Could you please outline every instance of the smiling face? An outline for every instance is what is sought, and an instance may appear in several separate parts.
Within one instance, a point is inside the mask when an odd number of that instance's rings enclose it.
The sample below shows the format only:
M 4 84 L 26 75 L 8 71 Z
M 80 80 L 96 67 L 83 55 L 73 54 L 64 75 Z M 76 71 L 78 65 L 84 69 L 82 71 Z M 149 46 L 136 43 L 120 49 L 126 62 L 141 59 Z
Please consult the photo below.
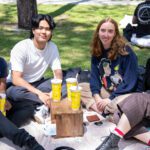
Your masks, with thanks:
M 33 38 L 34 43 L 36 46 L 36 47 L 40 49 L 45 47 L 46 43 L 50 38 L 52 36 L 52 32 L 49 25 L 46 20 L 41 20 L 39 24 L 39 27 L 37 28 L 32 30 L 32 31 L 34 35 L 34 40 Z
M 99 36 L 99 38 L 102 43 L 104 48 L 106 49 L 110 48 L 112 41 L 114 38 L 116 34 L 115 29 L 115 28 L 114 24 L 108 21 L 106 22 L 105 22 L 100 26 L 98 34 Z

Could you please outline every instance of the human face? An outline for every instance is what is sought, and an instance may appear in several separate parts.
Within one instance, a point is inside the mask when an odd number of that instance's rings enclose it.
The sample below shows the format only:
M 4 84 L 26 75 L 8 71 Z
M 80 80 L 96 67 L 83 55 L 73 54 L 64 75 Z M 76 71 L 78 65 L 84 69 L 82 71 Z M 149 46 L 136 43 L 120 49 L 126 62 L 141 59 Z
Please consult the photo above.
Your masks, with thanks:
M 100 26 L 99 30 L 99 34 L 98 32 L 99 36 L 99 40 L 100 39 L 102 43 L 104 48 L 106 49 L 110 48 L 112 41 L 114 38 L 116 33 L 115 32 L 115 28 L 114 24 L 113 24 L 110 22 L 105 22 Z
M 39 27 L 35 29 L 33 29 L 34 39 L 33 40 L 35 44 L 37 47 L 37 48 L 41 48 L 42 45 L 45 46 L 47 41 L 49 40 L 52 34 L 52 32 L 49 25 L 46 20 L 42 20 L 41 22 L 40 20 Z

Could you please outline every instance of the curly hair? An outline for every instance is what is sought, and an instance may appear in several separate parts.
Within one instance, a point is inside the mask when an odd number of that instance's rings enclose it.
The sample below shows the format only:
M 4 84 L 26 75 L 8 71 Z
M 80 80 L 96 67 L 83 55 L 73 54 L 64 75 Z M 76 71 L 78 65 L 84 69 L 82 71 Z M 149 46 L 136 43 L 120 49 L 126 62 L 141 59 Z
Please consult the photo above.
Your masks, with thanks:
M 128 53 L 125 48 L 125 45 L 127 45 L 127 42 L 126 41 L 120 34 L 117 22 L 113 19 L 109 17 L 108 18 L 101 20 L 98 25 L 94 34 L 93 39 L 91 45 L 91 55 L 93 56 L 100 57 L 102 55 L 104 48 L 102 43 L 100 39 L 99 38 L 99 30 L 102 24 L 106 22 L 111 22 L 115 27 L 115 36 L 113 40 L 112 41 L 109 53 L 108 52 L 108 57 L 110 60 L 114 60 L 119 54 L 122 55 L 128 55 Z

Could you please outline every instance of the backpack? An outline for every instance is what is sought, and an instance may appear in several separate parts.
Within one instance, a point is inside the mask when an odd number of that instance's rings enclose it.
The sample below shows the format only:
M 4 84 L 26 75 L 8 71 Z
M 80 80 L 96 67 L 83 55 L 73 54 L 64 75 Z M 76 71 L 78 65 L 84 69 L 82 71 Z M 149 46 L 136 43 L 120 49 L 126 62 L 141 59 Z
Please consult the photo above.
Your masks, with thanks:
M 127 25 L 123 30 L 123 35 L 130 43 L 131 40 L 132 34 L 136 32 L 136 27 L 133 27 L 129 22 Z

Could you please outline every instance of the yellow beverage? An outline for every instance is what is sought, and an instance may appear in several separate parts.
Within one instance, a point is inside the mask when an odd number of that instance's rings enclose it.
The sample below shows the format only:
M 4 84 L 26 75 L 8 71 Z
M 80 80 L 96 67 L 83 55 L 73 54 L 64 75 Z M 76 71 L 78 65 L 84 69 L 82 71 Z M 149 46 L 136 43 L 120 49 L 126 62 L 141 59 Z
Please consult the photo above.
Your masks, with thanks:
M 77 79 L 75 78 L 68 78 L 67 80 L 66 78 L 67 88 L 67 94 L 68 100 L 71 100 L 71 94 L 70 87 L 75 86 L 77 86 Z
M 6 115 L 5 107 L 6 101 L 6 94 L 4 93 L 0 93 L 0 111 L 4 114 L 2 115 Z
M 73 86 L 70 88 L 71 92 L 71 106 L 72 110 L 79 110 L 81 101 L 80 98 L 81 100 L 81 87 L 77 86 L 79 87 L 75 86 Z
M 53 101 L 58 102 L 61 100 L 61 88 L 62 80 L 60 79 L 53 79 L 51 80 L 52 86 L 52 97 Z

